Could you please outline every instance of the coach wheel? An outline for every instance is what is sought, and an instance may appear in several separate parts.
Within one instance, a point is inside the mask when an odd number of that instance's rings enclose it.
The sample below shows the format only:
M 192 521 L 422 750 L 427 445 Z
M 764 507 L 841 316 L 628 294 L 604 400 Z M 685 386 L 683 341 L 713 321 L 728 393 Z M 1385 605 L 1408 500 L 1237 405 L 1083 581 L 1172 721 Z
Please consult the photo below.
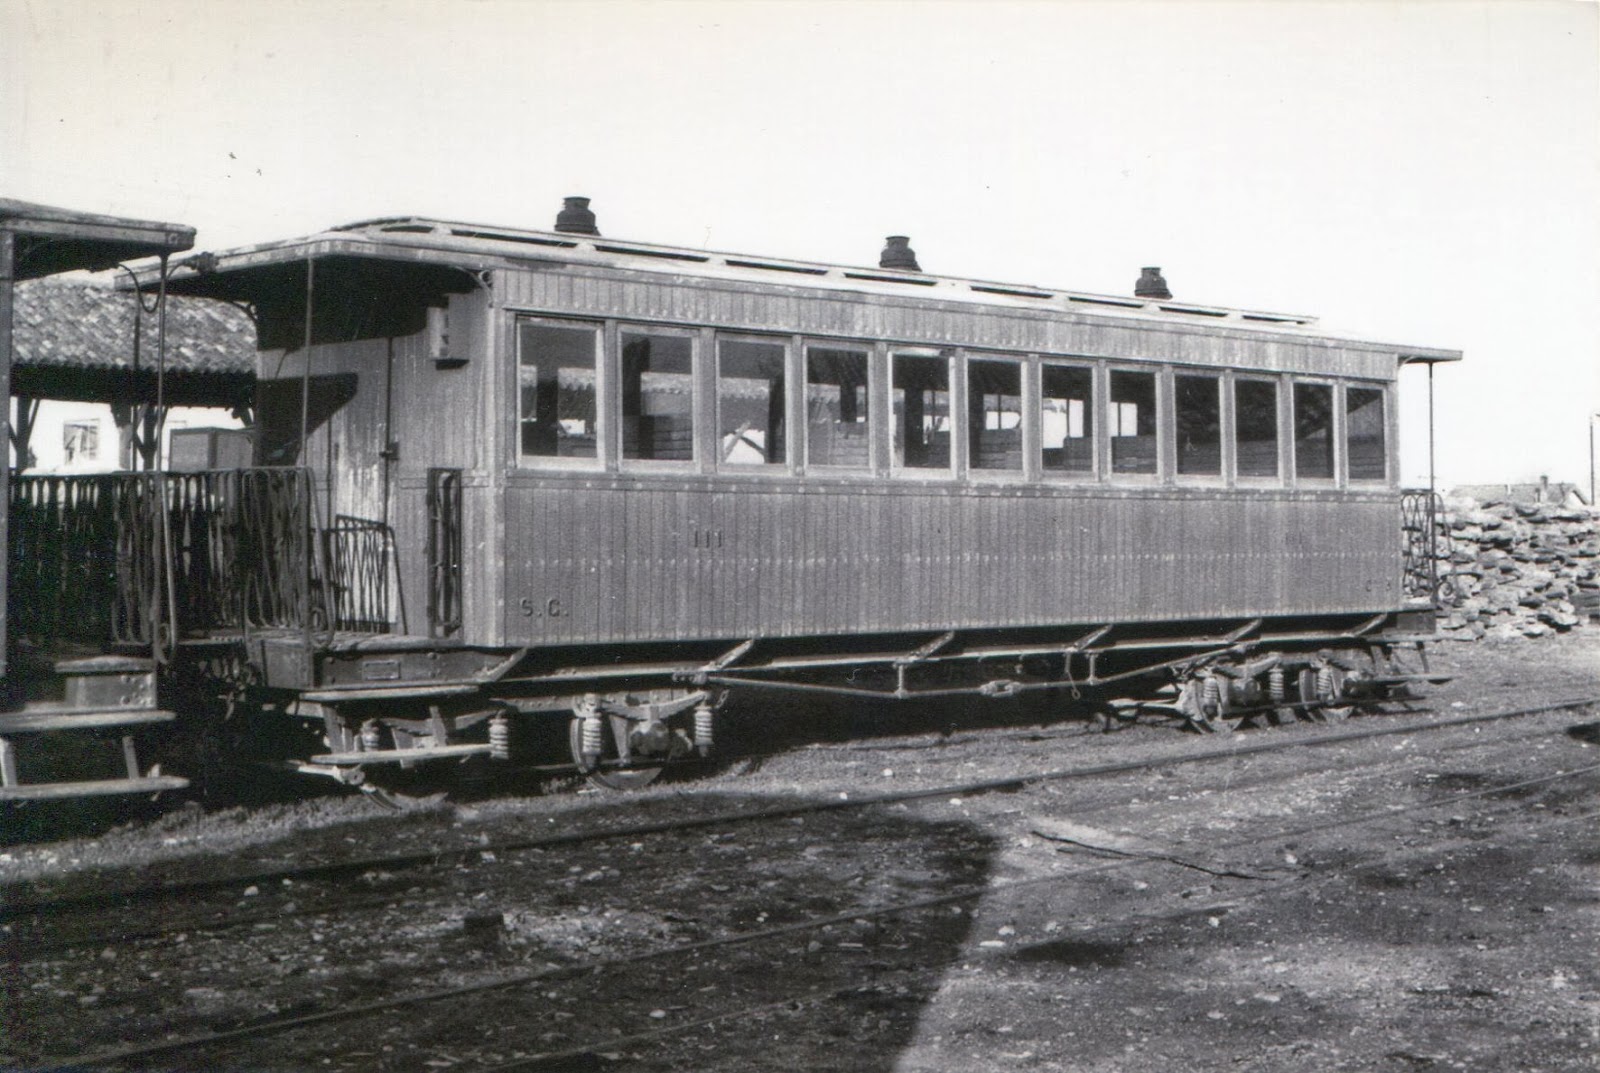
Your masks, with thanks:
M 607 764 L 633 761 L 632 756 L 624 756 L 618 745 L 629 733 L 629 722 L 624 716 L 603 714 L 597 716 L 575 715 L 566 726 L 566 738 L 573 754 L 573 762 L 592 784 L 611 790 L 638 790 L 649 785 L 661 775 L 661 766 L 620 768 L 608 768 Z M 595 735 L 597 731 L 601 746 L 595 751 Z
M 1203 733 L 1229 733 L 1234 729 L 1225 717 L 1227 713 L 1227 682 L 1210 675 L 1202 678 L 1190 678 L 1179 685 L 1178 709 L 1193 729 Z

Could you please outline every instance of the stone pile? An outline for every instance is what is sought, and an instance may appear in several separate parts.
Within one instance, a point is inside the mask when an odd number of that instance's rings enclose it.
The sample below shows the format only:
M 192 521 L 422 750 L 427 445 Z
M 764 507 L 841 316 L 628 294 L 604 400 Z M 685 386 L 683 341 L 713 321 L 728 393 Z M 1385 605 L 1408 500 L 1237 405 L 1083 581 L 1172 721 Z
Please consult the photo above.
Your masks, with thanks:
M 1596 511 L 1447 498 L 1439 522 L 1438 562 L 1441 581 L 1446 582 L 1439 626 L 1446 637 L 1462 640 L 1508 640 L 1549 635 L 1582 625 L 1590 616 L 1600 617 L 1600 514 Z

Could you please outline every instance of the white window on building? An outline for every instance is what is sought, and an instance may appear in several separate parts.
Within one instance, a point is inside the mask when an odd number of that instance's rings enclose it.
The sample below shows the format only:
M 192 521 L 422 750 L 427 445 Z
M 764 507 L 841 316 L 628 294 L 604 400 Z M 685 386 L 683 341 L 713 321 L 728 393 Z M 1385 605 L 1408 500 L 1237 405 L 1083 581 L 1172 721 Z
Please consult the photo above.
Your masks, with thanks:
M 95 461 L 99 460 L 99 449 L 100 431 L 98 420 L 64 421 L 63 428 L 63 457 L 66 464 Z

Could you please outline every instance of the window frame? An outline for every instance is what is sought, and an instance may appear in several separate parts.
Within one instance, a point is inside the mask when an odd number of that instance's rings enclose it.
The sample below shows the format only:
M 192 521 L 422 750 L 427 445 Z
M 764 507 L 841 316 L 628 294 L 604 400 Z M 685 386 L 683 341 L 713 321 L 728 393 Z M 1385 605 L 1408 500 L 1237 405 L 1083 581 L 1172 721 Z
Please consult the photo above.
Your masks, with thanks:
M 1168 428 L 1171 406 L 1168 386 L 1169 367 L 1153 364 L 1144 364 L 1121 361 L 1103 362 L 1103 389 L 1100 436 L 1106 447 L 1102 463 L 1104 480 L 1115 484 L 1148 485 L 1166 482 L 1171 471 L 1168 456 L 1172 449 L 1173 434 Z M 1153 386 L 1152 402 L 1155 442 L 1155 468 L 1153 472 L 1118 471 L 1115 466 L 1114 439 L 1121 438 L 1114 435 L 1110 414 L 1113 377 L 1118 373 L 1135 373 L 1150 376 Z
M 612 324 L 614 352 L 608 364 L 615 364 L 615 378 L 607 411 L 613 416 L 617 427 L 613 445 L 618 470 L 624 472 L 648 472 L 683 473 L 700 471 L 703 465 L 703 406 L 700 400 L 704 360 L 703 331 L 697 327 L 686 327 L 616 319 Z M 653 335 L 687 339 L 690 345 L 690 380 L 691 454 L 690 459 L 654 459 L 630 458 L 625 455 L 623 396 L 625 335 Z
M 795 453 L 795 469 L 802 474 L 814 473 L 824 477 L 874 477 L 880 475 L 876 458 L 878 427 L 883 424 L 882 407 L 877 394 L 879 345 L 876 341 L 832 339 L 806 336 L 798 340 L 798 365 L 804 388 L 799 394 L 798 420 L 794 422 L 800 441 Z M 863 386 L 863 401 L 865 408 L 864 430 L 866 458 L 860 466 L 813 462 L 811 458 L 811 426 L 809 408 L 809 356 L 812 349 L 859 352 L 863 356 L 866 376 Z
M 1395 451 L 1394 434 L 1391 427 L 1392 410 L 1390 384 L 1384 381 L 1350 380 L 1340 382 L 1336 406 L 1340 415 L 1343 479 L 1347 485 L 1355 485 L 1365 489 L 1393 484 Z M 1348 396 L 1352 389 L 1376 391 L 1381 409 L 1380 427 L 1383 435 L 1383 474 L 1378 477 L 1357 477 L 1350 470 L 1350 452 Z
M 1171 444 L 1170 471 L 1174 483 L 1199 486 L 1220 486 L 1226 484 L 1228 477 L 1228 426 L 1226 376 L 1227 367 L 1199 366 L 1175 366 L 1170 369 L 1171 382 L 1169 411 L 1171 420 L 1170 437 Z M 1217 447 L 1218 452 L 1217 471 L 1208 473 L 1182 473 L 1178 427 L 1179 396 L 1177 380 L 1183 377 L 1213 380 L 1216 387 Z
M 793 394 L 794 372 L 794 335 L 787 334 L 719 330 L 715 331 L 712 355 L 707 376 L 710 387 L 709 411 L 710 419 L 709 441 L 714 445 L 709 467 L 716 472 L 737 474 L 771 476 L 798 472 L 794 448 Z M 729 462 L 722 458 L 722 396 L 720 388 L 723 379 L 721 369 L 722 345 L 730 342 L 781 346 L 785 396 L 782 410 L 784 459 L 776 462 Z
M 1103 472 L 1107 467 L 1107 450 L 1103 449 L 1101 441 L 1105 428 L 1105 403 L 1101 398 L 1109 384 L 1103 371 L 1105 363 L 1094 358 L 1045 354 L 1039 356 L 1034 391 L 1029 413 L 1033 420 L 1037 479 L 1046 483 L 1094 483 L 1103 479 Z M 1043 407 L 1045 370 L 1051 366 L 1077 369 L 1088 373 L 1089 397 L 1085 400 L 1086 416 L 1090 422 L 1089 442 L 1090 467 L 1080 470 L 1053 469 L 1043 464 Z
M 84 417 L 65 418 L 61 421 L 62 453 L 63 465 L 67 467 L 89 464 L 99 464 L 103 461 L 101 457 L 102 423 L 99 416 L 92 415 Z M 86 453 L 81 442 L 76 448 L 71 447 L 74 431 L 84 435 L 93 441 L 91 450 Z
M 964 428 L 964 420 L 958 424 L 956 417 L 964 400 L 964 362 L 958 361 L 961 351 L 953 347 L 923 344 L 897 344 L 887 343 L 884 379 L 887 402 L 885 423 L 888 429 L 886 467 L 890 478 L 913 480 L 953 480 L 959 478 L 958 455 L 961 451 L 959 428 Z M 922 361 L 943 361 L 946 375 L 945 386 L 949 442 L 946 465 L 942 467 L 908 466 L 896 459 L 894 435 L 901 430 L 903 415 L 896 417 L 894 408 L 895 361 L 900 355 Z M 904 443 L 899 454 L 904 457 Z
M 1343 460 L 1341 443 L 1343 422 L 1340 413 L 1342 394 L 1338 380 L 1324 376 L 1303 376 L 1295 374 L 1288 377 L 1290 388 L 1287 401 L 1287 443 L 1290 459 L 1290 480 L 1295 487 L 1332 488 L 1339 486 Z M 1301 386 L 1313 386 L 1327 388 L 1330 397 L 1329 426 L 1330 472 L 1328 476 L 1303 476 L 1300 471 L 1300 444 L 1296 429 L 1296 394 Z
M 975 351 L 963 351 L 963 359 L 960 363 L 963 388 L 961 418 L 958 431 L 952 414 L 952 451 L 954 447 L 954 438 L 958 435 L 964 449 L 963 465 L 969 480 L 981 483 L 1020 484 L 1032 482 L 1030 461 L 1029 410 L 1029 375 L 1030 355 L 1011 351 Z M 1018 466 L 1014 468 L 979 468 L 972 453 L 971 404 L 972 362 L 991 362 L 1017 366 L 1018 380 Z
M 1231 413 L 1231 418 L 1228 422 L 1228 443 L 1231 448 L 1230 478 L 1236 485 L 1246 487 L 1282 487 L 1286 482 L 1284 420 L 1284 390 L 1281 376 L 1269 373 L 1247 371 L 1235 373 L 1228 378 L 1231 385 L 1225 400 Z M 1273 389 L 1274 440 L 1273 447 L 1274 471 L 1273 475 L 1247 474 L 1241 472 L 1239 465 L 1240 454 L 1238 389 L 1244 383 L 1266 384 Z
M 608 339 L 610 322 L 604 319 L 559 316 L 513 310 L 511 320 L 513 427 L 510 446 L 515 470 L 596 470 L 605 468 L 606 464 L 609 408 L 604 401 L 608 393 Z M 525 454 L 522 450 L 522 431 L 524 420 L 522 412 L 522 328 L 525 323 L 560 328 L 592 328 L 595 333 L 595 452 L 593 457 Z

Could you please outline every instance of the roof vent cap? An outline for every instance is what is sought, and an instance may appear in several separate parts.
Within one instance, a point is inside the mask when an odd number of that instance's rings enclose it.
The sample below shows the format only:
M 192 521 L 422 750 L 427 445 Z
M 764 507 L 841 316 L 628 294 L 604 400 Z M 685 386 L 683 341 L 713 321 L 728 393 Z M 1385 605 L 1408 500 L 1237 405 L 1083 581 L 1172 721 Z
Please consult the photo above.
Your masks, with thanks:
M 595 214 L 589 209 L 590 199 L 586 197 L 572 196 L 564 198 L 564 207 L 558 214 L 554 229 L 558 232 L 599 236 Z
M 1139 298 L 1161 300 L 1168 300 L 1173 297 L 1159 267 L 1142 267 L 1141 275 L 1135 285 L 1134 295 Z
M 885 246 L 880 256 L 880 268 L 921 272 L 915 253 L 909 246 L 909 237 L 896 235 L 887 237 Z

